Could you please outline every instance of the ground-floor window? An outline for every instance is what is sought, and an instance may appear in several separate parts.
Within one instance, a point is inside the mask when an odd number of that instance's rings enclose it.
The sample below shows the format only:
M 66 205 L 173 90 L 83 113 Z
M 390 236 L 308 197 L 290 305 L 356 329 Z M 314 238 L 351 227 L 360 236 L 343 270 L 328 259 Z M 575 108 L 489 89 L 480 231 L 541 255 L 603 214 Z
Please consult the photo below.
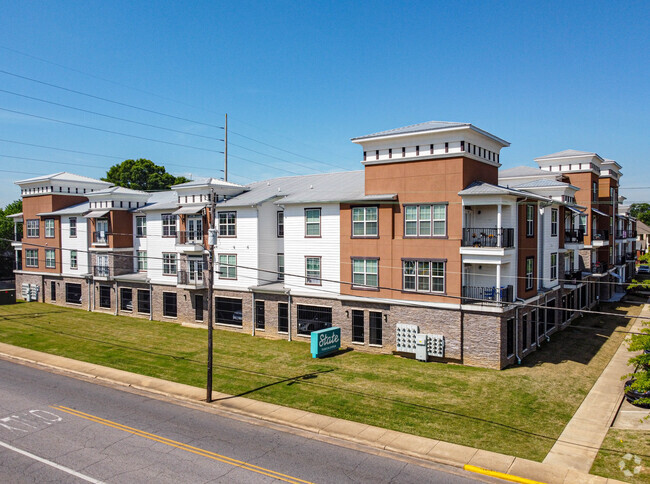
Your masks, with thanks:
M 328 307 L 297 305 L 298 334 L 309 335 L 313 331 L 324 329 L 332 326 L 332 308 Z
M 150 314 L 150 290 L 137 290 L 137 312 L 142 313 Z
M 280 302 L 282 303 L 278 303 L 278 332 L 287 333 L 288 331 L 289 320 L 288 315 L 288 303 L 284 303 Z
M 81 284 L 70 283 L 66 283 L 65 287 L 66 291 L 66 303 L 81 304 L 82 294 L 81 288 Z
M 203 312 L 204 311 L 203 304 L 203 295 L 197 294 L 196 294 L 194 298 L 195 306 L 195 321 L 203 322 Z
M 243 316 L 242 307 L 242 299 L 233 299 L 229 298 L 215 297 L 215 322 L 218 323 L 238 326 L 242 327 Z
M 255 323 L 256 329 L 265 330 L 265 306 L 264 301 L 255 301 Z
M 554 299 L 547 302 L 547 308 L 546 312 L 547 312 L 546 318 L 547 324 L 547 331 L 551 331 L 555 325 L 556 312 L 555 310 L 556 302 Z
M 545 332 L 545 318 L 546 312 L 544 309 L 540 309 L 538 313 L 538 338 L 542 338 L 544 336 Z
M 120 288 L 120 306 L 121 310 L 126 311 L 133 311 L 133 296 L 131 288 Z
M 50 284 L 50 290 L 51 294 L 50 297 L 51 301 L 56 301 L 56 281 L 51 281 Z
M 531 326 L 530 331 L 530 339 L 529 346 L 533 347 L 536 343 L 536 329 L 537 315 L 537 311 L 536 309 L 531 311 L 530 316 L 530 322 Z
M 364 310 L 352 310 L 352 341 L 358 343 L 364 343 L 365 340 L 364 335 Z
M 514 338 L 515 322 L 514 318 L 509 318 L 506 323 L 506 356 L 509 357 L 514 354 Z
M 99 304 L 100 308 L 111 308 L 111 286 L 99 286 Z
M 382 313 L 370 311 L 369 314 L 369 344 L 374 345 L 383 345 L 382 326 Z
M 526 349 L 528 345 L 528 315 L 523 315 L 522 318 L 522 344 L 524 349 Z
M 177 294 L 175 293 L 163 292 L 163 316 L 170 317 L 177 317 Z

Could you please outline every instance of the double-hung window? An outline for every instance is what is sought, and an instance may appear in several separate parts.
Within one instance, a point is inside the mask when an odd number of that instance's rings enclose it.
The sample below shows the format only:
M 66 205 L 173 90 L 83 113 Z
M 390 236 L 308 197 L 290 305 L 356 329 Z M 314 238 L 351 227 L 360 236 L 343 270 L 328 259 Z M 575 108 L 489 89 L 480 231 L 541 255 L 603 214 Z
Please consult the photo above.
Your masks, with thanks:
M 526 205 L 526 237 L 533 237 L 534 235 L 535 209 L 535 205 Z
M 352 210 L 352 235 L 355 237 L 374 237 L 378 236 L 378 207 L 354 207 Z
M 220 270 L 219 279 L 237 279 L 237 259 L 235 254 L 219 254 L 219 272 Z
M 306 270 L 306 274 L 305 285 L 321 285 L 321 257 L 305 257 Z
M 284 236 L 284 212 L 282 211 L 278 211 L 277 214 L 277 232 L 276 234 L 278 238 L 283 238 Z
M 278 253 L 277 256 L 277 279 L 280 281 L 284 280 L 284 273 L 285 269 L 284 258 L 284 254 L 282 253 Z
M 25 265 L 28 267 L 38 267 L 38 249 L 26 249 L 25 252 Z
M 55 256 L 55 250 L 53 249 L 45 249 L 45 267 L 48 268 L 54 268 L 56 267 Z
M 305 237 L 321 237 L 321 208 L 310 208 L 305 210 Z
M 26 221 L 27 238 L 28 237 L 39 237 L 39 220 L 37 219 L 31 219 Z
M 431 293 L 442 293 L 445 289 L 445 262 L 432 260 L 403 260 L 403 287 L 404 291 L 422 292 Z
M 579 215 L 579 230 L 583 235 L 587 233 L 587 215 Z
M 176 216 L 172 214 L 162 214 L 162 233 L 163 237 L 176 237 Z
M 230 211 L 228 212 L 218 212 L 219 230 L 219 237 L 236 237 L 236 211 Z
M 55 223 L 54 219 L 46 219 L 44 220 L 45 230 L 45 237 L 48 238 L 54 238 L 55 236 Z
M 163 275 L 177 275 L 177 264 L 176 253 L 163 253 Z
M 78 268 L 78 264 L 77 251 L 75 250 L 71 250 L 70 253 L 70 269 L 76 269 Z
M 143 238 L 141 237 L 146 237 L 147 233 L 146 221 L 146 217 L 144 216 L 137 216 L 136 219 L 136 237 Z
M 146 271 L 147 269 L 147 251 L 137 251 L 137 270 L 140 271 Z
M 526 257 L 525 274 L 525 290 L 532 290 L 534 286 L 534 257 Z
M 555 237 L 556 236 L 558 235 L 558 209 L 553 208 L 551 211 L 551 236 Z
M 77 236 L 77 218 L 75 217 L 70 217 L 69 220 L 69 237 L 72 238 L 76 238 Z
M 405 229 L 404 233 L 406 237 L 437 237 L 446 235 L 446 216 L 447 208 L 445 204 L 437 204 L 433 205 L 407 205 L 404 207 L 405 219 Z
M 378 259 L 352 259 L 352 270 L 353 268 L 352 281 L 354 286 L 359 286 L 369 288 L 378 288 Z
M 553 280 L 557 279 L 558 276 L 558 272 L 557 253 L 551 253 L 550 256 L 550 279 Z

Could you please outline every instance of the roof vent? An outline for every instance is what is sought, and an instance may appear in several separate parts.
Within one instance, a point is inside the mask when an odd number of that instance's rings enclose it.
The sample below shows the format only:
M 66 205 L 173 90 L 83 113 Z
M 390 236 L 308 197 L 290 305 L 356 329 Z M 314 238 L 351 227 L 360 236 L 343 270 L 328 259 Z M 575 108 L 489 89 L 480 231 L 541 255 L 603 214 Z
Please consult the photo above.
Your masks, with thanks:
M 270 186 L 270 182 L 267 181 L 267 186 Z
M 313 185 L 310 185 L 310 189 L 313 189 Z

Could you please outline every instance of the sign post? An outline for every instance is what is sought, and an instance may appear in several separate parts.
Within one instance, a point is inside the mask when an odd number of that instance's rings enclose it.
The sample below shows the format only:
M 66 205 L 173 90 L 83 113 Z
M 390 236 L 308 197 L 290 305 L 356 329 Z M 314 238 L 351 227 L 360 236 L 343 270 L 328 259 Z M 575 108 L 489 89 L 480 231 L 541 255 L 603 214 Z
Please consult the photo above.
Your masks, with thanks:
M 311 352 L 313 358 L 319 358 L 340 350 L 341 343 L 341 330 L 338 326 L 317 331 L 313 331 L 311 334 Z

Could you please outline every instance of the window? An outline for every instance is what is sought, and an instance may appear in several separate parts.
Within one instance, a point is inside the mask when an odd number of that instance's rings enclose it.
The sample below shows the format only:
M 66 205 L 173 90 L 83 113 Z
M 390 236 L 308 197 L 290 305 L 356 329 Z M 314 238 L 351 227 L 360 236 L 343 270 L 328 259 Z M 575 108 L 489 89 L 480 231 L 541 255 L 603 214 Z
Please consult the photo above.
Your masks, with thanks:
M 598 189 L 597 182 L 592 182 L 592 201 L 597 201 L 598 199 Z
M 137 309 L 138 313 L 150 314 L 150 290 L 137 290 Z
M 120 309 L 124 311 L 133 311 L 133 292 L 131 288 L 120 288 Z
M 77 269 L 78 267 L 77 251 L 75 250 L 71 250 L 70 253 L 70 269 Z
M 551 212 L 551 236 L 557 236 L 558 234 L 558 209 L 552 209 Z
M 528 346 L 528 315 L 523 315 L 522 318 L 522 345 L 525 350 Z
M 329 328 L 332 326 L 332 309 L 328 307 L 297 305 L 297 320 L 298 326 L 297 333 L 303 335 L 309 335 L 313 331 Z
M 526 205 L 526 237 L 533 237 L 534 235 L 535 208 L 535 205 Z
M 50 284 L 50 297 L 51 301 L 56 301 L 56 283 L 55 281 L 51 281 Z
M 45 267 L 48 268 L 54 268 L 56 267 L 55 256 L 55 250 L 53 249 L 45 249 Z
M 81 284 L 67 283 L 65 284 L 66 296 L 66 302 L 73 304 L 82 304 L 82 295 Z
M 194 296 L 195 308 L 195 321 L 202 322 L 203 320 L 204 305 L 203 302 L 203 295 L 199 294 L 195 294 Z
M 33 220 L 27 220 L 26 223 L 27 233 L 27 237 L 39 237 L 39 220 L 35 219 L 31 219 Z
M 278 211 L 277 214 L 277 237 L 279 238 L 283 238 L 284 236 L 284 212 L 282 211 Z
M 321 208 L 312 208 L 310 209 L 305 209 L 305 237 L 321 237 Z
M 534 257 L 526 257 L 525 274 L 525 291 L 532 290 L 534 286 Z
M 176 216 L 172 214 L 162 214 L 162 228 L 163 232 L 162 233 L 163 237 L 176 237 Z
M 255 301 L 255 328 L 261 330 L 265 330 L 265 305 L 264 301 Z
M 558 275 L 557 253 L 551 253 L 550 256 L 550 279 L 553 280 L 557 279 Z
M 163 292 L 163 316 L 168 317 L 177 317 L 177 293 Z
M 163 275 L 177 275 L 177 268 L 176 253 L 163 253 Z
M 382 332 L 382 312 L 369 311 L 369 345 L 383 345 Z
M 55 223 L 54 219 L 46 219 L 44 220 L 45 230 L 45 237 L 48 238 L 54 238 L 55 236 Z
M 145 251 L 137 251 L 137 270 L 140 271 L 146 271 L 147 269 L 147 252 Z
M 376 237 L 378 234 L 378 211 L 377 207 L 354 207 L 352 210 L 352 235 L 355 237 Z
M 546 324 L 547 332 L 553 329 L 555 325 L 555 316 L 556 312 L 555 309 L 556 303 L 555 299 L 554 299 L 547 302 L 546 316 L 547 326 Z
M 310 285 L 321 285 L 321 257 L 306 257 L 306 277 L 305 284 Z
M 219 212 L 218 217 L 219 225 L 218 223 L 219 237 L 236 237 L 236 214 L 235 210 L 230 212 Z
M 146 237 L 147 233 L 146 224 L 146 217 L 144 216 L 137 216 L 136 219 L 136 237 Z
M 402 147 L 402 157 L 405 157 L 406 152 L 406 148 L 404 147 Z
M 230 254 L 219 254 L 219 279 L 237 279 L 237 266 L 236 255 Z
M 70 217 L 69 222 L 69 237 L 72 238 L 76 238 L 77 236 L 77 221 L 76 217 Z
M 283 333 L 288 333 L 288 303 L 279 302 L 278 305 L 278 332 Z
M 579 215 L 579 231 L 583 233 L 581 234 L 586 234 L 587 232 L 587 215 Z
M 403 291 L 428 292 L 435 292 L 442 293 L 445 289 L 444 281 L 445 275 L 445 261 L 418 260 L 403 260 Z
M 378 286 L 378 259 L 352 259 L 352 282 L 354 286 L 363 286 L 377 288 Z
M 111 286 L 99 286 L 99 307 L 102 308 L 107 308 L 107 309 L 111 307 Z
M 25 263 L 26 267 L 38 267 L 38 249 L 26 249 L 25 252 Z
M 280 281 L 284 280 L 284 273 L 285 269 L 284 260 L 284 255 L 283 253 L 279 253 L 278 255 L 277 253 L 277 279 Z
M 446 205 L 442 204 L 436 205 L 407 205 L 404 207 L 405 219 L 405 229 L 404 233 L 405 237 L 421 237 L 442 236 L 446 236 Z
M 514 318 L 509 318 L 506 323 L 506 356 L 511 357 L 514 353 Z
M 218 297 L 215 297 L 215 321 L 216 323 L 232 325 L 241 327 L 243 318 L 242 307 L 242 299 L 234 299 Z
M 352 310 L 352 341 L 358 343 L 365 343 L 364 330 L 364 310 Z

